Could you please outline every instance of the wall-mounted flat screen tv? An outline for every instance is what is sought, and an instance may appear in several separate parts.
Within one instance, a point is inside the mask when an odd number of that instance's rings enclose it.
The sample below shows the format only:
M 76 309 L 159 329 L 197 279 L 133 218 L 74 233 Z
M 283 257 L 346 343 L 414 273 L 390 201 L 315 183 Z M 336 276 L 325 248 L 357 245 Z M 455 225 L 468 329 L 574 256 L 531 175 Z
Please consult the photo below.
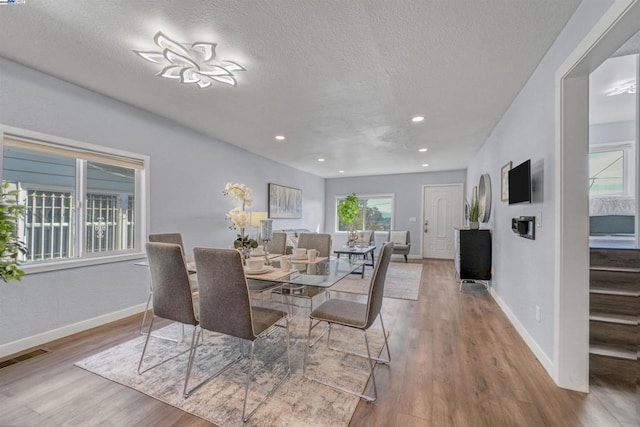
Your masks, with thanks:
M 526 203 L 531 203 L 531 164 L 530 160 L 528 160 L 511 169 L 508 174 L 509 204 Z

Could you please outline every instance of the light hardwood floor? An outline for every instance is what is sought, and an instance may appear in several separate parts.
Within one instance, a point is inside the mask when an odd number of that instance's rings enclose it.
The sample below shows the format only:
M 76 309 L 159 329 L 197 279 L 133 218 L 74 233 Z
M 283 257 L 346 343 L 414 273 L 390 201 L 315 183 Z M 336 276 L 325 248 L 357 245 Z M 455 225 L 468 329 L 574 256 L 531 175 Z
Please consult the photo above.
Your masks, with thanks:
M 352 426 L 626 426 L 640 426 L 640 398 L 634 385 L 610 385 L 605 378 L 594 379 L 590 395 L 557 388 L 491 297 L 486 292 L 458 292 L 451 261 L 424 261 L 421 289 L 418 301 L 385 299 L 383 310 L 391 335 L 392 362 L 390 366 L 377 366 L 376 371 L 379 397 L 375 403 L 360 402 L 351 421 Z M 205 426 L 209 423 L 130 389 L 73 366 L 75 361 L 137 336 L 141 315 L 129 318 L 42 346 L 51 352 L 0 370 L 0 426 Z

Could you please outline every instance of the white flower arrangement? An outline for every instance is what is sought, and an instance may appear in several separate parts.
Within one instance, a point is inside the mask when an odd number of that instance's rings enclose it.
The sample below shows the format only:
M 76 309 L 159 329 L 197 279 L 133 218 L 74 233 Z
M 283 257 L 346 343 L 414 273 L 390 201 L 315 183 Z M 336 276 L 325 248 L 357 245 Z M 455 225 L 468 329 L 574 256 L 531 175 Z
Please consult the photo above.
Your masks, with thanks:
M 232 209 L 226 214 L 226 218 L 232 221 L 234 225 L 234 228 L 238 227 L 239 228 L 243 228 L 249 225 L 249 217 L 248 213 L 241 208 L 237 207 Z
M 250 197 L 252 193 L 252 189 L 242 184 L 228 182 L 223 190 L 223 195 L 234 197 L 238 199 L 242 202 L 241 206 L 231 209 L 226 215 L 226 219 L 232 220 L 232 225 L 230 228 L 234 229 L 238 228 L 240 232 L 237 239 L 233 242 L 236 249 L 242 249 L 244 254 L 248 254 L 248 249 L 258 247 L 258 242 L 245 236 L 244 229 L 251 224 L 249 216 L 245 209 L 252 204 L 253 199 Z
M 225 187 L 222 194 L 234 197 L 242 201 L 243 205 L 243 210 L 245 206 L 246 207 L 251 206 L 253 200 L 250 196 L 252 193 L 252 189 L 248 187 L 243 184 L 237 183 L 232 183 L 230 182 L 225 185 Z
M 224 195 L 234 197 L 238 199 L 242 202 L 242 206 L 231 209 L 226 215 L 226 219 L 232 220 L 233 224 L 232 228 L 243 228 L 249 225 L 249 216 L 245 209 L 252 204 L 253 199 L 250 197 L 252 193 L 252 189 L 243 184 L 230 182 L 225 185 L 223 192 Z

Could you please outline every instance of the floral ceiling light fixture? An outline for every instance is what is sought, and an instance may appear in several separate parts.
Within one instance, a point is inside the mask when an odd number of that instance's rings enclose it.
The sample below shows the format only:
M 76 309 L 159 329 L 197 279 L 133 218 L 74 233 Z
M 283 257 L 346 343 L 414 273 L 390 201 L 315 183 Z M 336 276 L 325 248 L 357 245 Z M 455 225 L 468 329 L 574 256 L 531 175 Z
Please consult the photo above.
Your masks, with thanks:
M 132 50 L 138 55 L 145 60 L 152 63 L 162 65 L 162 69 L 157 75 L 165 78 L 179 80 L 180 83 L 195 84 L 200 88 L 207 88 L 212 86 L 214 82 L 223 83 L 235 87 L 237 83 L 234 73 L 247 70 L 238 63 L 229 60 L 215 61 L 217 43 L 197 42 L 190 44 L 185 44 L 174 41 L 159 31 L 153 38 L 160 51 L 152 51 Z
M 630 80 L 626 81 L 617 86 L 615 86 L 608 90 L 607 96 L 613 96 L 622 94 L 627 93 L 631 94 L 635 94 L 637 89 L 636 82 L 635 78 Z

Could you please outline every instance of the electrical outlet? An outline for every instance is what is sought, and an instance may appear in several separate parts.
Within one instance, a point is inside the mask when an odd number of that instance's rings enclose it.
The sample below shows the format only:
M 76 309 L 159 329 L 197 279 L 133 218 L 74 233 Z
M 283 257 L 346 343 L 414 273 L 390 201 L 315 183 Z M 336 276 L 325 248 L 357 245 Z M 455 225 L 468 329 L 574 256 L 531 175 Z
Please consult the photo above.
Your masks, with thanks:
M 537 322 L 540 323 L 541 321 L 541 307 L 536 305 L 535 310 L 535 317 Z
M 541 212 L 538 212 L 535 217 L 536 225 L 538 228 L 542 227 L 541 216 L 542 216 Z

